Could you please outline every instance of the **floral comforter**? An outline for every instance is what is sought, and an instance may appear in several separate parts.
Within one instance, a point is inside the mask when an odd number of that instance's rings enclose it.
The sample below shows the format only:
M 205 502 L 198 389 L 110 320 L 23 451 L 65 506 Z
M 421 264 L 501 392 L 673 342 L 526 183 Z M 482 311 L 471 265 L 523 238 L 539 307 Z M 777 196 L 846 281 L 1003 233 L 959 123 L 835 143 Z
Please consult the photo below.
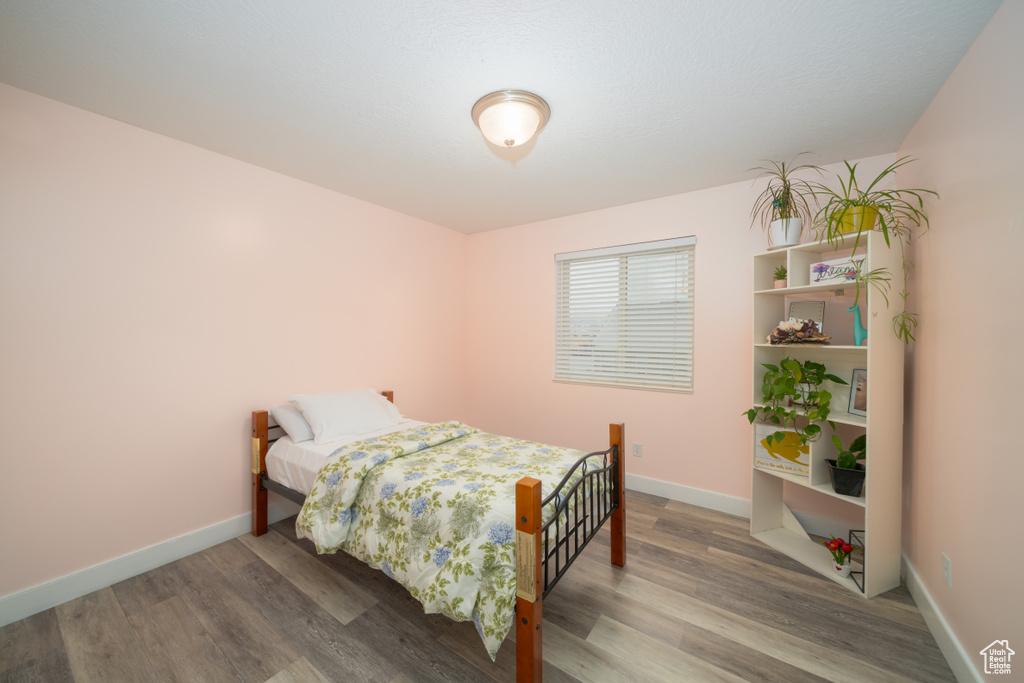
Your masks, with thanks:
M 546 497 L 583 452 L 483 433 L 458 421 L 428 425 L 350 444 L 338 449 L 326 460 L 297 520 L 297 535 L 312 539 L 320 553 L 334 553 L 341 548 L 403 584 L 424 606 L 426 613 L 440 612 L 457 621 L 473 620 L 493 660 L 511 625 L 515 602 L 514 484 L 525 475 L 540 479 Z M 551 503 L 543 512 L 545 522 L 554 512 Z M 594 466 L 601 467 L 601 457 L 593 457 Z

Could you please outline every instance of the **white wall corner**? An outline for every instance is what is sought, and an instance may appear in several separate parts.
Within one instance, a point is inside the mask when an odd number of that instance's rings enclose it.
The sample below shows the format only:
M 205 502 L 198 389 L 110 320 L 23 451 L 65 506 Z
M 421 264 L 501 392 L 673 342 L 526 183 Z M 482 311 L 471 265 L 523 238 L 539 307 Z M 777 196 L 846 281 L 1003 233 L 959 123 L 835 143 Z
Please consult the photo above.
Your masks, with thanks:
M 903 578 L 912 597 L 942 653 L 959 683 L 981 683 L 985 680 L 975 663 L 977 660 L 963 646 L 938 608 L 913 566 L 903 553 Z
M 0 627 L 14 622 L 133 577 L 213 546 L 251 532 L 251 514 L 247 513 L 213 525 L 125 555 L 34 587 L 0 598 Z M 296 514 L 299 506 L 288 501 L 282 500 L 268 505 L 268 521 L 272 523 Z

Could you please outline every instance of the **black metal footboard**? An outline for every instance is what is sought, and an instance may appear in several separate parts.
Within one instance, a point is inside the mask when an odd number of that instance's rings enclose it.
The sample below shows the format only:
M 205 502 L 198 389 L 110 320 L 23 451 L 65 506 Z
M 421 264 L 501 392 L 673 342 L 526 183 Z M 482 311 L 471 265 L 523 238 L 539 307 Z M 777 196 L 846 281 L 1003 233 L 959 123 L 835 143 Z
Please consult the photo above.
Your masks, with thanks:
M 543 596 L 547 595 L 606 521 L 618 507 L 620 481 L 618 462 L 620 455 L 618 445 L 612 445 L 609 449 L 587 454 L 578 460 L 550 494 L 541 501 L 541 509 L 546 508 L 552 501 L 556 501 L 554 513 L 548 521 L 542 525 L 542 547 Z M 582 468 L 582 476 L 569 489 L 564 490 L 574 473 Z M 595 469 L 588 459 L 596 456 L 602 456 L 603 467 Z

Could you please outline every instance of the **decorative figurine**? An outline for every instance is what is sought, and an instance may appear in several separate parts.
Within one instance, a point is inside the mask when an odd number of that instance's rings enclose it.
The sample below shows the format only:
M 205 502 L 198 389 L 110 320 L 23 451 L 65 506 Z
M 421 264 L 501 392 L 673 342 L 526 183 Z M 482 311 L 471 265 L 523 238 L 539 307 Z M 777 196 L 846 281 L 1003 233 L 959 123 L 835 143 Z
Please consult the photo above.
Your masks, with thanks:
M 855 345 L 860 347 L 867 338 L 867 329 L 863 326 L 859 309 L 859 304 L 856 304 L 847 310 L 854 313 L 853 319 L 854 321 L 854 331 Z

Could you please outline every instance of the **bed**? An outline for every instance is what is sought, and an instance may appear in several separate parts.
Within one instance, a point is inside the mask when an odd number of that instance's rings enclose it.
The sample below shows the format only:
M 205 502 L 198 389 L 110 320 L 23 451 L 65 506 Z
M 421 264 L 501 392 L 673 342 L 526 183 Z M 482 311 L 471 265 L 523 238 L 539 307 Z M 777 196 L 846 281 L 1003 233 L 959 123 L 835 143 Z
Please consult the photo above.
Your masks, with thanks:
M 257 537 L 267 532 L 267 495 L 270 490 L 303 506 L 296 523 L 297 534 L 311 538 L 319 552 L 345 551 L 403 584 L 428 612 L 441 612 L 456 620 L 473 621 L 492 659 L 514 620 L 516 631 L 517 681 L 542 680 L 542 601 L 605 522 L 611 520 L 611 563 L 621 567 L 625 562 L 623 424 L 610 424 L 608 450 L 587 453 L 484 433 L 460 422 L 427 423 L 405 420 L 384 430 L 326 444 L 295 444 L 266 410 L 252 412 L 252 533 Z M 392 406 L 393 392 L 381 393 Z

